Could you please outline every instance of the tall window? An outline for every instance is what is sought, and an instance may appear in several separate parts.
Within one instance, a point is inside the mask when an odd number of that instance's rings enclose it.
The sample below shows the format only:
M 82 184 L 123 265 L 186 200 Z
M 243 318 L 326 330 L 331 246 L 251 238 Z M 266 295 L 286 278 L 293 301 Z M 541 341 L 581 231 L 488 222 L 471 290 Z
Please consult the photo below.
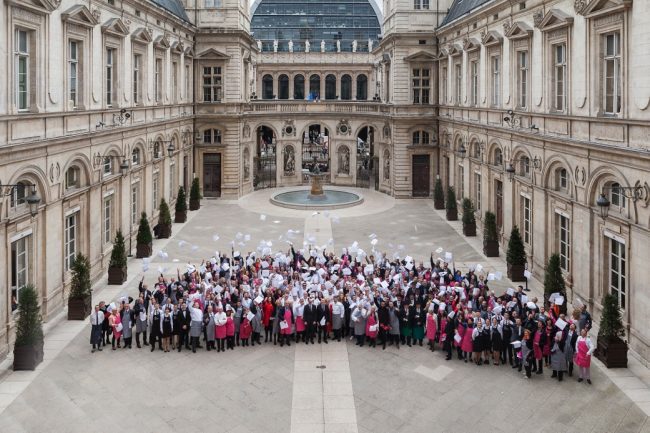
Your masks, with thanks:
M 620 32 L 613 32 L 603 36 L 604 52 L 603 79 L 603 92 L 604 98 L 603 103 L 605 114 L 618 114 L 621 110 L 621 49 Z
M 527 100 L 528 92 L 527 94 L 528 78 L 529 63 L 528 56 L 528 51 L 520 51 L 517 53 L 518 69 L 518 104 L 520 108 L 527 108 Z
M 15 73 L 16 95 L 16 106 L 18 110 L 28 110 L 30 103 L 30 35 L 29 31 L 17 29 L 15 33 Z
M 171 83 L 172 99 L 175 103 L 178 99 L 178 63 L 176 62 L 172 62 L 172 79 Z
M 135 183 L 137 184 L 132 185 L 131 190 L 131 221 L 134 226 L 138 224 L 139 218 L 138 220 L 139 208 L 139 184 Z
M 626 198 L 623 193 L 620 183 L 611 183 L 610 188 L 610 202 L 612 206 L 616 206 L 621 211 L 626 208 Z
M 357 76 L 357 95 L 356 99 L 359 100 L 367 100 L 368 96 L 368 80 L 366 75 L 365 74 L 361 74 Z
M 498 106 L 500 103 L 500 88 L 501 90 L 500 82 L 501 78 L 500 77 L 501 68 L 500 63 L 500 56 L 492 56 L 491 59 L 492 90 L 491 98 L 491 102 L 493 106 Z
M 475 202 L 476 210 L 479 211 L 481 210 L 481 174 L 479 173 L 475 173 Z
M 461 64 L 456 64 L 455 67 L 455 94 L 456 104 L 461 104 L 462 100 L 462 68 Z
M 154 210 L 158 208 L 159 200 L 159 176 L 158 172 L 153 174 L 152 188 L 152 192 L 153 208 Z
M 474 107 L 478 105 L 479 76 L 479 64 L 477 60 L 473 60 L 470 64 L 471 83 L 470 85 L 471 103 Z
M 287 75 L 283 74 L 278 77 L 278 99 L 282 99 L 284 100 L 289 99 L 289 79 Z
M 21 181 L 17 183 L 17 186 L 12 189 L 10 199 L 10 207 L 15 210 L 17 207 L 26 204 L 26 196 L 28 188 L 29 188 L 26 183 Z
M 566 44 L 560 44 L 554 45 L 552 49 L 553 53 L 553 93 L 552 97 L 553 109 L 557 111 L 565 111 L 565 98 L 566 90 L 565 92 L 566 74 Z
M 142 70 L 141 72 L 142 64 L 142 55 L 137 54 L 133 56 L 133 100 L 134 104 L 140 103 L 141 98 L 140 96 L 141 88 L 141 84 Z
M 140 165 L 141 161 L 141 153 L 139 148 L 137 147 L 133 149 L 132 154 L 132 161 L 131 165 L 134 166 Z
M 162 59 L 158 58 L 155 61 L 154 78 L 155 90 L 154 88 L 155 100 L 157 102 L 162 102 Z
M 169 171 L 169 201 L 171 202 L 177 189 L 176 186 L 176 180 L 177 176 L 176 172 L 175 159 L 172 158 L 172 161 L 170 162 Z
M 430 70 L 425 68 L 414 68 L 412 71 L 413 102 L 413 103 L 418 104 L 429 104 L 430 82 Z
M 461 163 L 458 166 L 458 173 L 459 179 L 458 177 L 458 182 L 459 188 L 458 186 L 459 191 L 458 191 L 460 200 L 461 199 L 463 199 L 464 195 L 464 167 Z
M 185 68 L 185 97 L 186 101 L 191 99 L 191 74 L 190 65 L 186 63 Z
M 328 74 L 325 79 L 325 99 L 332 100 L 332 99 L 336 99 L 337 95 L 336 94 L 336 77 L 332 74 Z
M 106 51 L 106 105 L 111 107 L 114 102 L 115 82 L 115 70 L 116 50 L 113 48 L 107 48 Z
M 448 76 L 447 78 L 448 73 L 448 69 L 447 67 L 443 67 L 441 72 L 442 78 L 442 103 L 445 104 L 448 102 Z
M 29 247 L 31 236 L 26 236 L 16 241 L 11 244 L 11 285 L 12 295 L 11 304 L 12 312 L 18 309 L 19 294 L 21 289 L 29 283 Z
M 557 214 L 557 218 L 559 233 L 559 247 L 560 265 L 563 270 L 567 272 L 569 271 L 570 261 L 570 222 L 569 218 L 561 214 Z
M 614 239 L 610 239 L 609 270 L 609 286 L 610 292 L 618 298 L 619 307 L 624 310 L 626 306 L 627 270 L 625 244 Z
M 73 108 L 76 108 L 78 104 L 79 90 L 79 52 L 80 44 L 76 41 L 69 41 L 68 54 L 68 64 L 69 86 L 68 92 L 69 94 L 69 99 L 72 103 Z
M 566 169 L 562 168 L 561 168 L 557 170 L 557 174 L 556 189 L 560 191 L 566 191 L 568 188 L 568 173 Z
M 68 271 L 71 267 L 77 252 L 78 224 L 78 211 L 65 217 L 64 249 L 65 270 Z
M 104 243 L 108 243 L 111 242 L 111 225 L 112 203 L 112 197 L 109 197 L 104 200 L 103 219 L 103 227 L 104 231 L 103 235 L 104 239 Z
M 350 75 L 346 74 L 341 77 L 341 99 L 344 100 L 350 100 L 352 97 L 352 79 Z
M 299 75 L 294 76 L 294 99 L 301 100 L 305 98 L 305 80 L 303 75 L 299 74 Z
M 112 158 L 109 157 L 105 157 L 103 163 L 103 173 L 104 175 L 108 175 L 112 174 Z
M 532 228 L 532 212 L 531 199 L 530 199 L 522 195 L 522 217 L 523 239 L 524 243 L 530 244 L 532 237 L 531 238 Z
M 203 98 L 204 102 L 221 102 L 222 96 L 222 68 L 218 65 L 213 67 L 203 67 Z
M 65 180 L 65 186 L 66 190 L 80 187 L 80 170 L 77 166 L 72 166 L 66 171 Z

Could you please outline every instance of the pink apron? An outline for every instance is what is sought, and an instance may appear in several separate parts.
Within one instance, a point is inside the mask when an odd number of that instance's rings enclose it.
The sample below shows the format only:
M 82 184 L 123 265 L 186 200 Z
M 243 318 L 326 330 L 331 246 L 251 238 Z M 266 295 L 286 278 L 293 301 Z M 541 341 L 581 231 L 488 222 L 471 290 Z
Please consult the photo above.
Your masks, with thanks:
M 117 328 L 120 323 L 121 325 L 121 318 L 119 314 L 119 313 L 114 315 L 113 333 L 116 340 L 119 340 L 122 334 L 122 331 L 117 331 Z
M 542 359 L 543 355 L 542 349 L 540 346 L 541 333 L 539 331 L 535 332 L 533 343 L 534 353 L 534 355 L 535 359 L 538 360 Z
M 296 327 L 296 332 L 303 332 L 305 329 L 305 325 L 302 316 L 297 316 L 295 325 Z
M 291 335 L 292 333 L 292 326 L 291 319 L 292 315 L 291 311 L 287 308 L 285 311 L 283 319 L 288 325 L 288 327 L 284 329 L 281 329 L 280 333 L 283 335 Z
M 434 316 L 430 314 L 427 315 L 426 330 L 426 338 L 430 341 L 434 341 L 436 332 L 436 321 L 434 320 Z
M 230 337 L 234 336 L 235 332 L 235 330 L 234 321 L 232 317 L 227 317 L 227 321 L 225 326 L 226 328 L 226 334 L 229 338 Z
M 378 323 L 377 322 L 374 315 L 372 313 L 368 318 L 366 324 L 366 334 L 369 338 L 373 339 L 377 337 L 378 333 L 378 326 L 376 330 L 372 331 L 371 332 L 370 327 L 375 325 Z
M 575 364 L 579 366 L 579 367 L 588 368 L 590 367 L 590 363 L 591 357 L 588 353 L 589 348 L 586 342 L 583 340 L 578 342 L 577 347 L 577 351 L 575 355 Z

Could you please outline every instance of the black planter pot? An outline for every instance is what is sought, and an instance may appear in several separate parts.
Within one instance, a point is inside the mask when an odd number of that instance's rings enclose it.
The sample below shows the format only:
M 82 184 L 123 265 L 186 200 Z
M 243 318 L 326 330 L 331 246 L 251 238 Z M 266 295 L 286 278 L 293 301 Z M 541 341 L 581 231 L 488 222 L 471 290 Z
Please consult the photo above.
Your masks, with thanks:
M 444 200 L 435 200 L 434 198 L 434 208 L 437 210 L 441 210 L 445 208 L 444 204 Z
M 200 208 L 200 200 L 196 199 L 190 199 L 189 202 L 189 210 L 192 211 L 199 210 Z
M 166 238 L 170 238 L 172 233 L 172 225 L 170 224 L 160 224 L 159 229 L 159 233 L 158 237 L 159 239 Z
M 108 267 L 108 285 L 122 285 L 127 279 L 127 267 L 122 268 L 118 267 Z
M 84 298 L 68 298 L 68 320 L 85 320 L 91 312 L 92 297 L 90 295 Z
M 446 212 L 446 219 L 449 221 L 457 221 L 458 219 L 458 214 L 457 209 L 447 209 Z
M 138 243 L 136 246 L 136 258 L 143 258 L 150 257 L 152 254 L 152 245 L 151 243 L 147 244 L 142 244 Z
M 468 237 L 476 236 L 476 223 L 471 223 L 467 224 L 463 223 L 463 234 Z
M 483 244 L 483 250 L 484 254 L 488 257 L 498 257 L 499 255 L 499 245 L 498 241 L 484 241 Z
M 13 370 L 33 370 L 43 361 L 43 341 L 39 344 L 20 346 L 14 346 L 14 353 Z
M 175 218 L 174 222 L 177 223 L 185 223 L 187 219 L 187 211 L 182 211 L 184 212 L 175 212 Z
M 525 265 L 513 265 L 507 264 L 507 275 L 510 280 L 514 282 L 523 282 L 527 280 L 524 275 L 525 269 Z
M 617 337 L 610 339 L 598 336 L 597 341 L 597 348 L 595 352 L 595 357 L 605 364 L 607 368 L 627 368 L 627 354 L 628 348 L 627 343 Z

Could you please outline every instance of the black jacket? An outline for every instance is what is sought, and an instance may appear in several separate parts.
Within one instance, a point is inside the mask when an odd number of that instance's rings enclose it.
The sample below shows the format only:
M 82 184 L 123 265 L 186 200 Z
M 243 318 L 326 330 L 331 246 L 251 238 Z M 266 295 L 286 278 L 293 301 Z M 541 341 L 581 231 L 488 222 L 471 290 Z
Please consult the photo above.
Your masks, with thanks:
M 323 317 L 325 317 L 326 321 L 326 323 L 331 321 L 329 306 L 322 303 L 317 307 L 317 321 L 319 324 Z
M 318 316 L 317 307 L 313 304 L 308 304 L 304 306 L 303 319 L 305 323 L 306 324 L 311 324 L 318 321 Z

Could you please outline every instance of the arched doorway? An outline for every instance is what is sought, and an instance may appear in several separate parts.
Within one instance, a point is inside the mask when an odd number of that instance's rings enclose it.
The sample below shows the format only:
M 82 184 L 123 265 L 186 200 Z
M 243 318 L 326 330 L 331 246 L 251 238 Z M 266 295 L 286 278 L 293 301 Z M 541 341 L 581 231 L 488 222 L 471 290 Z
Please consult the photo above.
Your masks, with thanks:
M 371 176 L 374 180 L 375 188 L 378 187 L 377 173 L 375 169 L 374 152 L 374 128 L 370 126 L 362 127 L 357 136 L 356 170 L 356 183 L 357 187 L 369 188 L 371 184 Z
M 276 187 L 276 137 L 274 131 L 269 127 L 263 125 L 257 128 L 256 140 L 257 142 L 257 150 L 255 158 L 254 189 L 259 189 L 272 187 Z
M 314 171 L 317 164 L 321 173 L 329 173 L 330 169 L 329 156 L 330 144 L 330 136 L 328 128 L 319 124 L 312 124 L 304 131 L 302 139 L 302 165 L 303 173 Z

